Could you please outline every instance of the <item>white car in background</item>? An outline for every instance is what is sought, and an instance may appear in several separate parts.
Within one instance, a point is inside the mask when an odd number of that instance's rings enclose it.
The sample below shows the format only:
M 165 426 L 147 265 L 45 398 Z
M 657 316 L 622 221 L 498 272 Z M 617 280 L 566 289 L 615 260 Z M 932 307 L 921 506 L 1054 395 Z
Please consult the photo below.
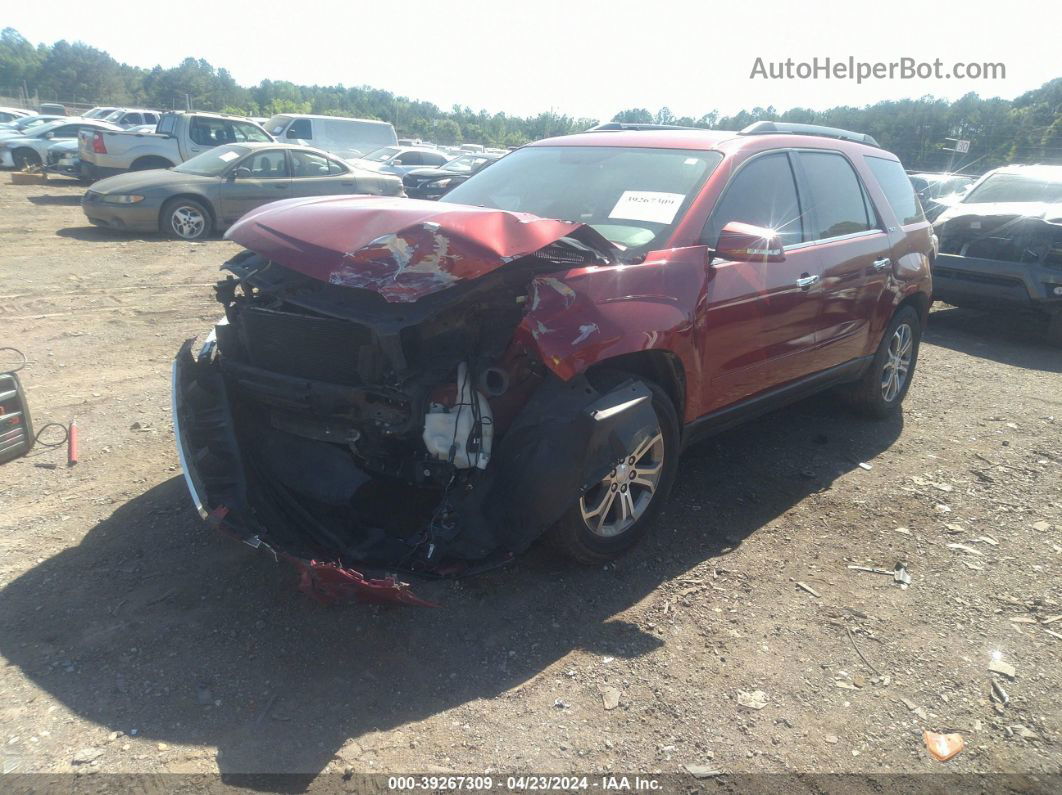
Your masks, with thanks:
M 344 117 L 303 114 L 277 114 L 268 120 L 264 127 L 277 141 L 314 147 L 326 151 L 344 159 L 358 158 L 380 148 L 397 145 L 397 136 L 394 127 L 389 122 Z
M 122 130 L 118 126 L 99 119 L 85 119 L 78 117 L 65 117 L 59 120 L 33 128 L 28 134 L 18 137 L 11 137 L 0 140 L 0 167 L 23 169 L 36 165 L 44 165 L 49 147 L 62 140 L 77 140 L 78 132 L 94 130 Z
M 454 158 L 438 149 L 423 147 L 410 147 L 389 146 L 378 149 L 358 159 L 349 161 L 358 167 L 374 171 L 402 176 L 415 169 L 440 167 Z
M 66 118 L 66 117 L 51 115 L 39 115 L 35 114 L 20 118 L 14 121 L 6 123 L 0 123 L 0 138 L 7 137 L 27 135 L 32 128 L 55 121 Z
M 0 123 L 6 123 L 18 120 L 27 116 L 32 115 L 32 112 L 16 108 L 6 107 L 0 107 Z

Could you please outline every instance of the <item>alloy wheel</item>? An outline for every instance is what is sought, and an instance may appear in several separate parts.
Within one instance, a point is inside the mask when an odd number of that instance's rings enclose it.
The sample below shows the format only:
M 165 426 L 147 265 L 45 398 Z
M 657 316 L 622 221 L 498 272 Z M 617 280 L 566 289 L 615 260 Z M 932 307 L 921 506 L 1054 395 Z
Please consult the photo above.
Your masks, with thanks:
M 206 225 L 206 219 L 197 208 L 187 205 L 181 205 L 174 209 L 171 215 L 171 226 L 177 235 L 185 239 L 196 239 L 202 235 Z
M 890 342 L 885 362 L 883 366 L 881 384 L 882 396 L 885 402 L 890 403 L 900 394 L 907 380 L 911 364 L 913 349 L 913 331 L 907 323 L 901 323 L 895 330 Z
M 618 536 L 631 528 L 647 510 L 657 490 L 663 472 L 665 448 L 661 429 L 657 427 L 624 458 L 620 461 L 604 479 L 590 489 L 580 498 L 579 507 L 586 526 L 594 535 L 607 538 Z

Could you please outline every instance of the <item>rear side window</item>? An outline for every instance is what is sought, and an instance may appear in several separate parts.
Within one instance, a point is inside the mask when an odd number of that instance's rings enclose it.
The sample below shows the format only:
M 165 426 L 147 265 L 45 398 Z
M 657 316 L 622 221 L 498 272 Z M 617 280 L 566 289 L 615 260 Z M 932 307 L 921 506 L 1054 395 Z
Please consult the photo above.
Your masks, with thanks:
M 312 140 L 311 119 L 301 118 L 293 121 L 289 127 L 286 136 L 293 139 Z
M 809 240 L 820 240 L 862 232 L 874 228 L 864 191 L 851 165 L 842 155 L 828 152 L 815 152 L 801 151 L 800 158 L 808 188 L 807 206 L 814 228 L 810 231 Z
M 889 204 L 901 225 L 905 225 L 924 220 L 924 214 L 913 185 L 899 162 L 866 155 L 865 159 L 883 191 Z
M 741 169 L 728 187 L 708 221 L 703 239 L 706 245 L 716 246 L 721 229 L 732 220 L 776 230 L 785 246 L 801 242 L 804 238 L 800 204 L 792 169 L 787 153 L 779 152 L 755 158 Z

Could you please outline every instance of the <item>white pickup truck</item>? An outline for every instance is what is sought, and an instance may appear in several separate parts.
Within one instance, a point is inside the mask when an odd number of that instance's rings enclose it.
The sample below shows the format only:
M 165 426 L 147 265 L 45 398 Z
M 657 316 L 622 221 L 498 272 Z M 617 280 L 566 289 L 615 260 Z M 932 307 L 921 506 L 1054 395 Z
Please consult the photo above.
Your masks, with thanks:
M 121 131 L 87 131 L 79 137 L 79 155 L 82 180 L 89 182 L 128 171 L 169 168 L 219 145 L 246 142 L 269 142 L 274 140 L 262 127 L 246 118 L 217 113 L 189 112 L 173 112 L 162 114 L 154 133 L 141 133 Z

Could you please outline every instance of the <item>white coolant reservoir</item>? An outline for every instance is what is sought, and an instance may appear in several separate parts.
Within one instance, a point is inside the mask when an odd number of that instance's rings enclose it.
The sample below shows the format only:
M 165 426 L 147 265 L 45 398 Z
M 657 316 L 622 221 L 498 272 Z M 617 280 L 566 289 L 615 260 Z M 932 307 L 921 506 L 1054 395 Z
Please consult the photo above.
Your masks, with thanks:
M 458 367 L 457 382 L 458 391 L 456 405 L 449 407 L 434 403 L 430 405 L 425 417 L 423 440 L 428 452 L 437 459 L 449 462 L 454 447 L 453 465 L 460 469 L 478 468 L 485 469 L 490 459 L 493 430 L 492 412 L 486 398 L 471 386 L 466 363 L 462 362 Z M 479 421 L 480 447 L 479 451 L 469 452 L 468 442 Z M 473 409 L 473 400 L 478 408 L 478 415 Z

